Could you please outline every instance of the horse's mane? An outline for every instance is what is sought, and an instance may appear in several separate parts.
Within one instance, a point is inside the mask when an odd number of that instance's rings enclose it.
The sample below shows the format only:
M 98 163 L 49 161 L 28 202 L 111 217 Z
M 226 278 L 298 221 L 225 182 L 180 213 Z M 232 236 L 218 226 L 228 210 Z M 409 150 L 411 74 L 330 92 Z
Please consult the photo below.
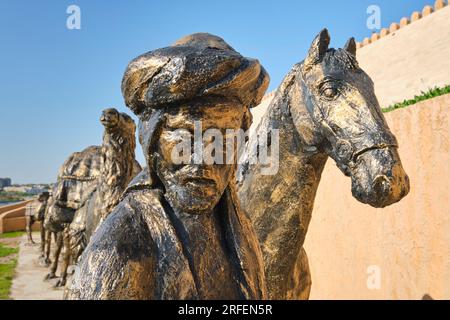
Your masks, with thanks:
M 357 70 L 359 69 L 359 66 L 355 56 L 347 51 L 348 50 L 331 48 L 326 51 L 326 52 L 323 58 L 322 62 L 328 65 L 331 65 L 335 67 L 342 67 Z
M 322 64 L 334 66 L 332 68 L 345 68 L 355 70 L 361 70 L 358 64 L 356 57 L 346 50 L 339 48 L 337 49 L 333 48 L 329 48 L 326 52 L 321 61 Z M 267 109 L 270 109 L 272 104 L 277 103 L 277 101 L 281 99 L 285 99 L 286 94 L 291 88 L 298 76 L 302 71 L 304 61 L 295 64 L 284 78 L 279 86 L 275 92 L 274 96 L 272 100 Z

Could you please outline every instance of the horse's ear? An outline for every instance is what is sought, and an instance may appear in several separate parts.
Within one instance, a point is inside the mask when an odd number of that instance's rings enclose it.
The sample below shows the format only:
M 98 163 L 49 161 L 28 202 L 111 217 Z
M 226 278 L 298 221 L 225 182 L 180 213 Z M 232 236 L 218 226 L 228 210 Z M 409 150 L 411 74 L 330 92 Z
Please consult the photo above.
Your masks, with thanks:
M 347 42 L 344 47 L 344 51 L 345 50 L 351 54 L 355 56 L 356 56 L 356 43 L 354 38 L 352 36 Z
M 313 41 L 310 48 L 307 56 L 304 62 L 304 69 L 308 69 L 322 60 L 328 48 L 330 41 L 330 37 L 327 29 L 325 28 L 319 33 Z

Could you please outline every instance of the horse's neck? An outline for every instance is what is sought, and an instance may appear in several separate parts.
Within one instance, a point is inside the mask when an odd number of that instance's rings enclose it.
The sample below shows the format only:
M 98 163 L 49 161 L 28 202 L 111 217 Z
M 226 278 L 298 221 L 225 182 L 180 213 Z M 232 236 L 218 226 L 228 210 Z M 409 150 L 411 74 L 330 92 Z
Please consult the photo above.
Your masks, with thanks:
M 239 168 L 239 195 L 248 212 L 255 212 L 256 201 L 264 206 L 274 201 L 276 185 L 283 186 L 292 185 L 304 181 L 318 183 L 327 156 L 316 148 L 318 134 L 303 102 L 302 87 L 296 78 L 299 73 L 300 65 L 295 65 L 291 71 L 285 78 L 276 93 L 266 112 L 262 118 L 254 133 L 252 134 L 246 147 L 245 158 Z M 256 158 L 251 161 L 250 154 L 254 154 L 258 144 L 258 137 L 265 137 L 268 132 L 278 131 L 278 139 L 274 141 L 272 134 L 267 150 L 278 151 L 278 169 L 268 175 L 263 169 L 267 166 Z M 284 199 L 303 197 L 302 193 L 312 191 L 303 189 L 290 190 L 286 193 L 281 193 Z M 278 150 L 274 144 L 274 142 L 278 143 Z M 249 202 L 250 198 L 255 200 Z
M 274 175 L 264 175 L 261 170 L 262 165 L 258 162 L 254 164 L 244 163 L 240 166 L 239 196 L 241 204 L 250 218 L 257 234 L 264 255 L 266 276 L 274 279 L 291 275 L 304 241 L 311 216 L 314 200 L 321 174 L 327 158 L 326 154 L 319 152 L 314 143 L 318 135 L 303 103 L 302 88 L 296 79 L 298 64 L 285 79 L 276 94 L 255 132 L 250 138 L 247 150 L 251 150 L 257 142 L 257 136 L 274 129 L 279 129 L 279 169 Z M 285 289 L 275 287 L 281 284 L 268 281 L 269 291 Z

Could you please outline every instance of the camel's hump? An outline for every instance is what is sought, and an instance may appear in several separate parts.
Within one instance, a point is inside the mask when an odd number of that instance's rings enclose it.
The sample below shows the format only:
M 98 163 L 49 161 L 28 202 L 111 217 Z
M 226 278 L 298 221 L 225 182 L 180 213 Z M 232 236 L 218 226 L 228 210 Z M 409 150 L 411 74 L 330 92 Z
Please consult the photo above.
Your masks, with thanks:
M 101 148 L 100 146 L 91 146 L 80 152 L 75 152 L 69 156 L 69 157 L 64 163 L 60 170 L 58 177 L 60 179 L 65 177 L 80 178 L 95 178 L 99 176 L 102 163 Z

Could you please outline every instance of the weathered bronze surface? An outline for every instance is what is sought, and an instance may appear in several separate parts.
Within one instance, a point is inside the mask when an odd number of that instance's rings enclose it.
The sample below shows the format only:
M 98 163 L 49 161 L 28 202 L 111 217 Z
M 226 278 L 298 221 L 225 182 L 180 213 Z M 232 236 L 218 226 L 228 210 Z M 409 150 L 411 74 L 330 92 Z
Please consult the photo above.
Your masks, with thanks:
M 68 267 L 71 261 L 75 263 L 85 248 L 91 236 L 100 224 L 117 204 L 123 192 L 133 177 L 137 175 L 142 169 L 138 162 L 135 159 L 135 148 L 136 144 L 135 139 L 136 126 L 132 118 L 124 113 L 120 113 L 113 108 L 103 110 L 100 120 L 105 129 L 101 149 L 102 162 L 99 176 L 96 180 L 96 185 L 95 190 L 75 213 L 73 220 L 63 234 L 63 240 L 65 252 L 61 269 L 61 277 L 55 286 L 64 286 L 66 283 Z
M 33 244 L 35 243 L 32 237 L 32 227 L 35 222 L 38 221 L 42 223 L 44 219 L 48 201 L 50 194 L 47 192 L 42 192 L 38 197 L 38 199 L 29 204 L 26 208 L 26 229 L 28 241 L 29 244 Z M 44 255 L 45 247 L 45 229 L 41 224 L 40 232 L 41 240 L 40 247 L 41 257 L 45 256 Z
M 102 161 L 99 177 L 96 181 L 96 189 L 89 197 L 85 203 L 76 213 L 74 219 L 69 228 L 71 237 L 72 249 L 81 246 L 81 249 L 85 247 L 90 237 L 95 230 L 101 219 L 105 219 L 107 215 L 118 202 L 123 192 L 128 184 L 142 169 L 135 159 L 135 135 L 136 127 L 134 121 L 126 113 L 119 113 L 115 108 L 103 110 L 100 120 L 105 129 L 103 137 L 103 143 L 100 150 Z
M 173 164 L 169 151 L 177 139 L 176 130 L 194 131 L 194 121 L 202 121 L 202 131 L 212 127 L 221 130 L 247 128 L 250 122 L 249 108 L 259 103 L 268 85 L 268 76 L 257 60 L 242 57 L 220 38 L 207 34 L 194 34 L 177 41 L 174 45 L 147 53 L 134 59 L 128 66 L 122 82 L 122 90 L 126 103 L 140 118 L 139 128 L 140 140 L 148 167 L 134 179 L 125 192 L 122 200 L 100 226 L 82 256 L 79 269 L 75 274 L 67 298 L 72 299 L 208 299 L 221 298 L 260 299 L 266 296 L 261 252 L 251 224 L 241 210 L 235 187 L 236 164 Z
M 50 198 L 50 193 L 48 192 L 44 192 L 39 195 L 39 199 L 40 205 L 37 211 L 35 216 L 35 220 L 40 222 L 41 223 L 40 230 L 40 236 L 41 240 L 40 245 L 40 258 L 44 258 L 46 255 L 45 251 L 46 245 L 46 237 L 47 233 L 45 229 L 44 224 L 45 215 L 47 211 L 49 198 Z
M 44 253 L 43 256 L 41 254 L 42 263 L 46 266 L 48 267 L 49 266 L 51 262 L 50 257 L 51 251 L 52 235 L 54 236 L 55 242 L 56 240 L 56 233 L 46 229 L 45 228 L 42 222 L 41 227 L 44 229 L 45 233 Z
M 96 180 L 99 176 L 102 163 L 101 147 L 95 146 L 90 146 L 82 151 L 74 153 L 67 159 L 59 170 L 57 182 L 54 187 L 52 201 L 49 206 L 49 211 L 45 218 L 45 227 L 53 232 L 60 232 L 72 222 L 75 212 L 85 204 L 91 194 L 95 191 L 96 185 Z
M 273 299 L 308 299 L 311 282 L 307 258 L 303 245 L 311 217 L 315 195 L 327 157 L 331 157 L 344 174 L 351 177 L 353 195 L 357 200 L 375 207 L 383 207 L 398 201 L 409 193 L 409 179 L 402 167 L 397 149 L 398 145 L 394 136 L 390 131 L 379 106 L 371 79 L 358 65 L 355 56 L 356 47 L 353 39 L 349 40 L 344 49 L 329 49 L 329 34 L 325 28 L 313 42 L 307 57 L 303 62 L 296 64 L 283 81 L 254 135 L 249 139 L 248 150 L 256 143 L 257 135 L 273 129 L 279 129 L 279 172 L 275 175 L 261 175 L 261 164 L 244 163 L 240 168 L 239 182 L 239 195 L 242 206 L 249 215 L 257 234 L 262 250 L 269 297 Z
M 135 159 L 135 134 L 136 128 L 133 120 L 124 113 L 120 113 L 115 109 L 105 109 L 102 113 L 100 121 L 105 128 L 102 147 L 92 146 L 80 152 L 73 153 L 65 162 L 60 170 L 57 183 L 54 189 L 54 199 L 47 214 L 45 224 L 50 231 L 57 232 L 56 241 L 56 248 L 50 273 L 46 278 L 54 278 L 62 246 L 65 248 L 61 276 L 55 286 L 65 286 L 67 275 L 67 269 L 71 261 L 75 262 L 89 240 L 91 234 L 96 228 L 102 216 L 106 217 L 109 212 L 117 203 L 126 186 L 141 169 L 140 165 Z
M 53 191 L 53 195 L 48 207 L 44 222 L 45 229 L 56 234 L 55 243 L 56 246 L 50 271 L 46 278 L 47 279 L 55 278 L 58 265 L 59 256 L 63 245 L 63 231 L 67 235 L 69 225 L 73 220 L 76 211 L 84 206 L 89 197 L 96 189 L 96 181 L 100 174 L 102 163 L 101 147 L 96 146 L 90 146 L 82 151 L 73 153 L 64 163 L 59 170 L 57 182 L 54 187 Z M 51 237 L 47 240 L 51 241 Z

